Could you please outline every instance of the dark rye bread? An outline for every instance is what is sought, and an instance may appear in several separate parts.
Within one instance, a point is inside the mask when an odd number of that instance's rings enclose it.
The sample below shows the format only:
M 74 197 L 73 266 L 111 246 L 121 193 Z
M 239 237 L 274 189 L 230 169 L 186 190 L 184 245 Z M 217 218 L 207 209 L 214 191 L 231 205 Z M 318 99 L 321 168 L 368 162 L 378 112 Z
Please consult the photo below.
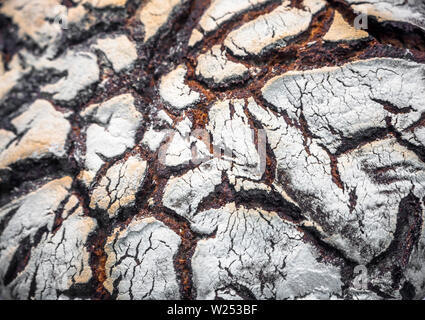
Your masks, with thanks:
M 425 295 L 425 147 L 425 3 L 418 0 L 234 0 L 4 0 L 0 6 L 0 299 L 423 299 Z

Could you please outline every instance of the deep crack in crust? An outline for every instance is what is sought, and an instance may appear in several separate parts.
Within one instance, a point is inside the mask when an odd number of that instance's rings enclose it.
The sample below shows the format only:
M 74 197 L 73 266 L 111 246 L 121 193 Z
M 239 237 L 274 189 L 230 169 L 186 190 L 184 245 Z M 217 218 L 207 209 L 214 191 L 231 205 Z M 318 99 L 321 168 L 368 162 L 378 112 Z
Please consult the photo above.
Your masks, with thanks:
M 396 0 L 306 0 L 302 1 L 270 0 L 166 0 L 86 0 L 67 2 L 66 9 L 59 0 L 7 0 L 0 6 L 0 297 L 15 299 L 419 299 L 425 298 L 425 232 L 424 228 L 425 164 L 425 13 L 423 4 Z M 368 270 L 368 286 L 359 290 L 354 269 L 363 264 Z M 369 12 L 369 29 L 360 31 L 353 28 L 356 14 Z M 66 31 L 57 24 L 55 9 L 68 10 Z

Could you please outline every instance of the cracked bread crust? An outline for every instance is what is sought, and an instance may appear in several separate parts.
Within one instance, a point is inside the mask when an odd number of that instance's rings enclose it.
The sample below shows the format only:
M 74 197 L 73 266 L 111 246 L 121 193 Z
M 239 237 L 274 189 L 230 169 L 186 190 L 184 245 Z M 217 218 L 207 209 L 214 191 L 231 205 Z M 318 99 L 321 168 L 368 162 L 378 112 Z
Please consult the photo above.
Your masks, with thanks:
M 425 299 L 425 24 L 425 11 L 422 2 L 395 0 L 248 0 L 117 0 L 5 0 L 0 7 L 0 298 L 7 299 Z M 355 26 L 356 16 L 368 13 L 368 29 L 359 31 Z M 359 287 L 358 266 L 367 269 L 367 280 Z

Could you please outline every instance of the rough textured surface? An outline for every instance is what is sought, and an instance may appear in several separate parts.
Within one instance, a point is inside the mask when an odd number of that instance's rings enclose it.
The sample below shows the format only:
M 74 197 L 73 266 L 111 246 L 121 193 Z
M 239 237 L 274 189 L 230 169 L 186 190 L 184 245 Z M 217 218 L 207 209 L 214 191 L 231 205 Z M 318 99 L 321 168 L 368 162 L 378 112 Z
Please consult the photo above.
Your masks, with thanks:
M 307 0 L 303 2 L 304 9 L 292 8 L 289 1 L 284 1 L 283 4 L 268 14 L 263 15 L 243 25 L 238 29 L 231 32 L 224 41 L 225 46 L 235 55 L 239 56 L 256 55 L 262 54 L 271 49 L 286 46 L 289 41 L 305 32 L 308 28 L 312 20 L 312 16 L 324 7 L 325 2 L 321 0 Z
M 99 39 L 95 47 L 102 51 L 106 55 L 107 59 L 111 62 L 115 71 L 119 72 L 126 68 L 128 68 L 134 63 L 137 58 L 137 52 L 135 46 L 126 36 L 122 35 L 115 38 Z
M 205 11 L 199 21 L 199 27 L 201 32 L 196 29 L 193 32 L 189 41 L 191 46 L 202 40 L 204 34 L 210 34 L 218 29 L 222 25 L 227 22 L 232 20 L 236 16 L 241 14 L 249 10 L 255 9 L 273 2 L 273 0 L 240 0 L 236 1 L 216 0 L 212 0 L 210 6 Z
M 290 0 L 91 0 L 69 1 L 47 0 L 4 0 L 0 5 L 0 299 L 425 299 L 425 33 L 423 1 Z M 361 13 L 368 13 L 366 30 L 354 28 Z M 359 286 L 358 267 L 367 271 L 367 280 Z
M 360 0 L 346 0 L 349 5 L 355 10 L 362 13 L 376 17 L 379 21 L 400 22 L 405 22 L 410 23 L 419 27 L 425 30 L 425 2 L 413 0 L 408 1 L 400 0 L 370 0 L 366 1 Z
M 104 163 L 104 158 L 111 158 L 120 155 L 126 151 L 126 149 L 131 148 L 135 145 L 134 137 L 137 129 L 140 125 L 141 115 L 134 106 L 134 99 L 131 94 L 126 94 L 114 97 L 104 103 L 91 105 L 84 110 L 81 115 L 90 121 L 86 131 L 86 143 L 85 166 L 87 169 L 82 175 L 82 179 L 87 183 L 91 182 L 94 176 Z
M 144 5 L 141 10 L 140 15 L 140 19 L 144 26 L 145 30 L 145 35 L 144 40 L 145 42 L 149 40 L 156 35 L 158 31 L 167 21 L 175 10 L 186 1 L 184 0 L 149 0 Z
M 65 145 L 70 128 L 69 122 L 65 119 L 63 114 L 55 110 L 53 106 L 47 101 L 43 100 L 36 100 L 28 109 L 18 116 L 11 120 L 11 123 L 15 129 L 16 135 L 8 131 L 9 136 L 4 137 L 5 144 L 4 148 L 0 154 L 0 168 L 3 169 L 17 162 L 27 159 L 37 159 L 49 156 L 64 157 L 66 149 Z
M 116 215 L 120 209 L 130 206 L 134 203 L 136 194 L 143 182 L 146 171 L 146 162 L 136 155 L 127 159 L 125 162 L 116 164 L 109 169 L 98 185 L 94 189 L 91 197 L 90 206 L 91 209 L 99 208 L 107 211 L 110 217 Z
M 332 24 L 328 31 L 323 38 L 326 41 L 332 42 L 345 41 L 349 41 L 363 39 L 368 37 L 368 33 L 366 31 L 353 27 L 348 23 L 344 19 L 342 15 L 336 10 Z
M 5 226 L 0 239 L 0 252 L 2 284 L 2 295 L 7 298 L 15 297 L 21 299 L 26 299 L 32 296 L 37 299 L 57 299 L 61 294 L 77 284 L 85 284 L 91 279 L 92 273 L 89 263 L 89 254 L 85 245 L 87 238 L 95 229 L 96 223 L 93 218 L 83 216 L 83 212 L 77 198 L 70 196 L 69 191 L 72 180 L 69 176 L 48 183 L 36 191 L 14 201 L 0 209 L 0 220 Z M 14 278 L 9 278 L 14 272 L 15 264 L 22 265 L 21 259 L 26 255 L 28 260 L 26 264 Z M 55 216 L 61 216 L 62 221 L 60 226 L 56 226 Z M 33 290 L 31 282 L 38 283 L 37 287 Z M 14 211 L 13 217 L 8 221 L 8 215 Z M 30 246 L 27 249 L 24 244 Z
M 161 98 L 168 104 L 173 108 L 178 109 L 184 109 L 197 103 L 200 99 L 200 94 L 192 89 L 185 83 L 185 79 L 187 72 L 186 65 L 179 65 L 177 68 L 166 75 L 162 77 L 160 84 L 159 91 Z
M 425 68 L 422 64 L 395 59 L 387 59 L 383 58 L 360 61 L 339 67 L 327 67 L 304 72 L 294 71 L 272 79 L 262 88 L 262 97 L 280 111 L 286 111 L 289 118 L 295 121 L 302 115 L 306 121 L 309 131 L 316 138 L 333 153 L 344 148 L 342 144 L 371 129 L 383 128 L 387 127 L 386 118 L 393 125 L 395 129 L 401 132 L 419 120 L 425 108 L 423 102 L 425 95 L 421 89 L 425 84 L 424 74 Z M 401 112 L 397 110 L 406 110 Z
M 275 212 L 266 212 L 260 209 L 246 209 L 242 207 L 236 209 L 234 204 L 230 203 L 222 209 L 214 209 L 199 213 L 195 218 L 192 228 L 202 234 L 208 235 L 215 234 L 213 238 L 199 241 L 192 260 L 194 275 L 194 284 L 200 299 L 229 298 L 233 299 L 247 297 L 259 299 L 285 299 L 297 297 L 327 299 L 341 294 L 341 277 L 339 268 L 328 264 L 318 262 L 319 254 L 313 247 L 303 241 L 303 236 L 292 223 L 284 222 Z
M 199 56 L 197 63 L 196 74 L 199 78 L 213 87 L 217 87 L 239 81 L 248 75 L 248 69 L 243 64 L 230 61 L 227 58 L 224 51 L 222 51 L 219 45 L 217 45 L 212 47 L 208 53 Z
M 52 94 L 52 99 L 69 101 L 76 97 L 80 91 L 98 81 L 99 75 L 99 70 L 97 65 L 95 56 L 89 53 L 73 52 L 53 62 L 47 61 L 44 63 L 36 66 L 36 68 L 45 69 L 55 69 L 60 72 L 66 72 L 66 76 L 55 83 L 46 85 L 41 88 L 42 92 Z

